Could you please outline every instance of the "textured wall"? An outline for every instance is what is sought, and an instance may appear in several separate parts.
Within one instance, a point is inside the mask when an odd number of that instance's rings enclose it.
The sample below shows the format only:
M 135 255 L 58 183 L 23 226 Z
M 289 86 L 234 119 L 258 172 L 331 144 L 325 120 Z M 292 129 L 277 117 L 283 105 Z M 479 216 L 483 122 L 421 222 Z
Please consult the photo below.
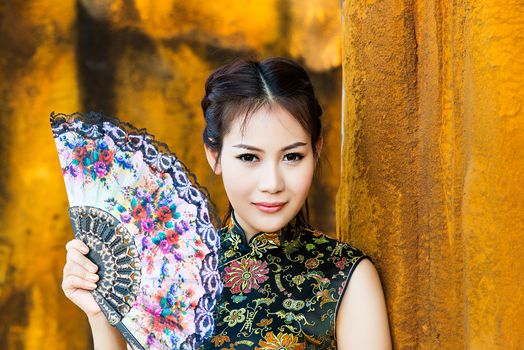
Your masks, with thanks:
M 57 176 L 60 172 L 52 142 L 48 119 L 49 111 L 53 109 L 67 111 L 79 108 L 79 100 L 75 53 L 75 13 L 73 1 L 62 1 L 61 9 L 55 9 L 47 1 L 11 1 L 0 4 L 0 49 L 2 58 L 0 69 L 0 118 L 1 122 L 0 141 L 2 151 L 0 187 L 1 199 L 0 230 L 0 246 L 4 253 L 0 255 L 0 280 L 4 280 L 0 287 L 0 349 L 82 349 L 88 347 L 87 324 L 63 296 L 60 286 L 61 272 L 65 259 L 63 244 L 71 237 L 71 230 L 65 217 L 67 205 L 63 184 Z
M 524 3 L 520 1 L 351 1 L 345 0 L 343 7 L 344 30 L 343 52 L 344 106 L 342 172 L 337 211 L 337 233 L 373 257 L 381 275 L 386 295 L 395 348 L 408 349 L 518 349 L 524 340 L 521 326 L 524 322 L 523 283 L 524 254 L 521 248 L 524 242 L 524 45 Z
M 340 11 L 339 2 L 282 0 L 266 1 L 133 1 L 13 0 L 0 2 L 0 215 L 0 349 L 90 349 L 89 329 L 84 315 L 63 296 L 60 285 L 65 256 L 64 243 L 73 237 L 67 216 L 67 199 L 49 124 L 49 113 L 100 110 L 146 128 L 170 146 L 208 188 L 222 213 L 227 203 L 220 179 L 213 176 L 205 160 L 201 138 L 203 119 L 199 105 L 206 77 L 213 69 L 237 56 L 262 57 L 280 55 L 292 57 L 303 63 L 310 73 L 325 111 L 325 161 L 322 165 L 324 176 L 318 178 L 309 198 L 313 224 L 329 233 L 335 233 L 335 196 L 339 181 L 341 92 Z

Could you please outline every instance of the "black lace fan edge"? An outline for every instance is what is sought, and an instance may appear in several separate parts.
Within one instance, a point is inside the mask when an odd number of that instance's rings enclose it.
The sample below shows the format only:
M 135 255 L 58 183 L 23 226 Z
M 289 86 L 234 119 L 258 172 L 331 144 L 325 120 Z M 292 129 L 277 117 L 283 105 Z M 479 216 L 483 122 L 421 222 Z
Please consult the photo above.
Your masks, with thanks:
M 53 110 L 50 114 L 50 121 L 52 126 L 58 117 L 69 118 L 78 118 L 87 123 L 94 125 L 101 125 L 104 121 L 108 121 L 121 128 L 129 135 L 133 134 L 142 135 L 147 135 L 151 140 L 152 145 L 160 152 L 174 156 L 183 168 L 193 186 L 203 194 L 207 201 L 210 217 L 217 230 L 221 229 L 222 223 L 217 211 L 216 206 L 211 197 L 207 188 L 199 183 L 194 173 L 190 171 L 186 164 L 176 155 L 176 153 L 171 151 L 166 143 L 156 140 L 155 136 L 149 132 L 148 132 L 146 128 L 139 128 L 127 122 L 123 121 L 116 117 L 107 115 L 102 112 L 96 111 L 90 111 L 85 113 L 79 112 L 74 112 L 69 114 L 65 113 L 55 113 Z

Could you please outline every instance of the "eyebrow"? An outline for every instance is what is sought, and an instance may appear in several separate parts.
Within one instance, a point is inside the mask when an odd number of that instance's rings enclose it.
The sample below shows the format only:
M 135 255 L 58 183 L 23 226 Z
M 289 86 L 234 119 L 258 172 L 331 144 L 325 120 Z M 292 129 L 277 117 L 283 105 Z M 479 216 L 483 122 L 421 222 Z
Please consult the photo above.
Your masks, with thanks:
M 256 147 L 244 144 L 238 144 L 233 146 L 234 147 L 246 149 L 256 151 L 263 153 L 264 153 L 264 151 Z M 295 142 L 295 143 L 288 145 L 281 149 L 281 151 L 285 151 L 291 149 L 301 146 L 303 146 L 307 145 L 307 143 L 301 142 Z

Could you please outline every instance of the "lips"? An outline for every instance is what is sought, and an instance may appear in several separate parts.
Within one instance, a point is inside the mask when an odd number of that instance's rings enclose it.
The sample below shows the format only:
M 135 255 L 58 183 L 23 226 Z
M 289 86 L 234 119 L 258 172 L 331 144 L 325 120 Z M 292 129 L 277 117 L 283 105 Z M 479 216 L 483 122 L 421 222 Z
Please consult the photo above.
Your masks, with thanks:
M 285 204 L 287 202 L 271 202 L 273 203 L 265 202 L 258 202 L 253 204 L 266 207 L 279 207 Z
M 287 203 L 285 202 L 257 202 L 259 203 L 254 203 L 257 208 L 261 211 L 265 213 L 273 213 L 278 211 Z

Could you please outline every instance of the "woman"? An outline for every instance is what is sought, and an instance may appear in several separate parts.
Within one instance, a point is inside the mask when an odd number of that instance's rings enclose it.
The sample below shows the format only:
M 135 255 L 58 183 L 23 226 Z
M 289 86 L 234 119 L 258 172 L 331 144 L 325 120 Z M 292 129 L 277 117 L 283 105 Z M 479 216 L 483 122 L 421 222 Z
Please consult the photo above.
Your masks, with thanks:
M 239 349 L 302 349 L 306 348 L 327 349 L 389 349 L 391 344 L 387 314 L 380 280 L 372 261 L 356 248 L 332 238 L 310 227 L 302 211 L 322 149 L 321 122 L 322 111 L 305 70 L 293 61 L 283 58 L 272 58 L 261 61 L 238 60 L 220 68 L 211 74 L 206 83 L 206 93 L 201 103 L 206 121 L 204 140 L 206 157 L 215 174 L 222 176 L 230 207 L 221 230 L 220 266 L 224 290 L 215 313 L 216 332 L 202 348 Z M 65 294 L 87 314 L 92 329 L 95 348 L 116 349 L 125 347 L 122 337 L 106 320 L 88 290 L 95 289 L 97 267 L 85 257 L 88 248 L 79 240 L 71 240 L 66 246 L 68 252 L 62 287 Z

